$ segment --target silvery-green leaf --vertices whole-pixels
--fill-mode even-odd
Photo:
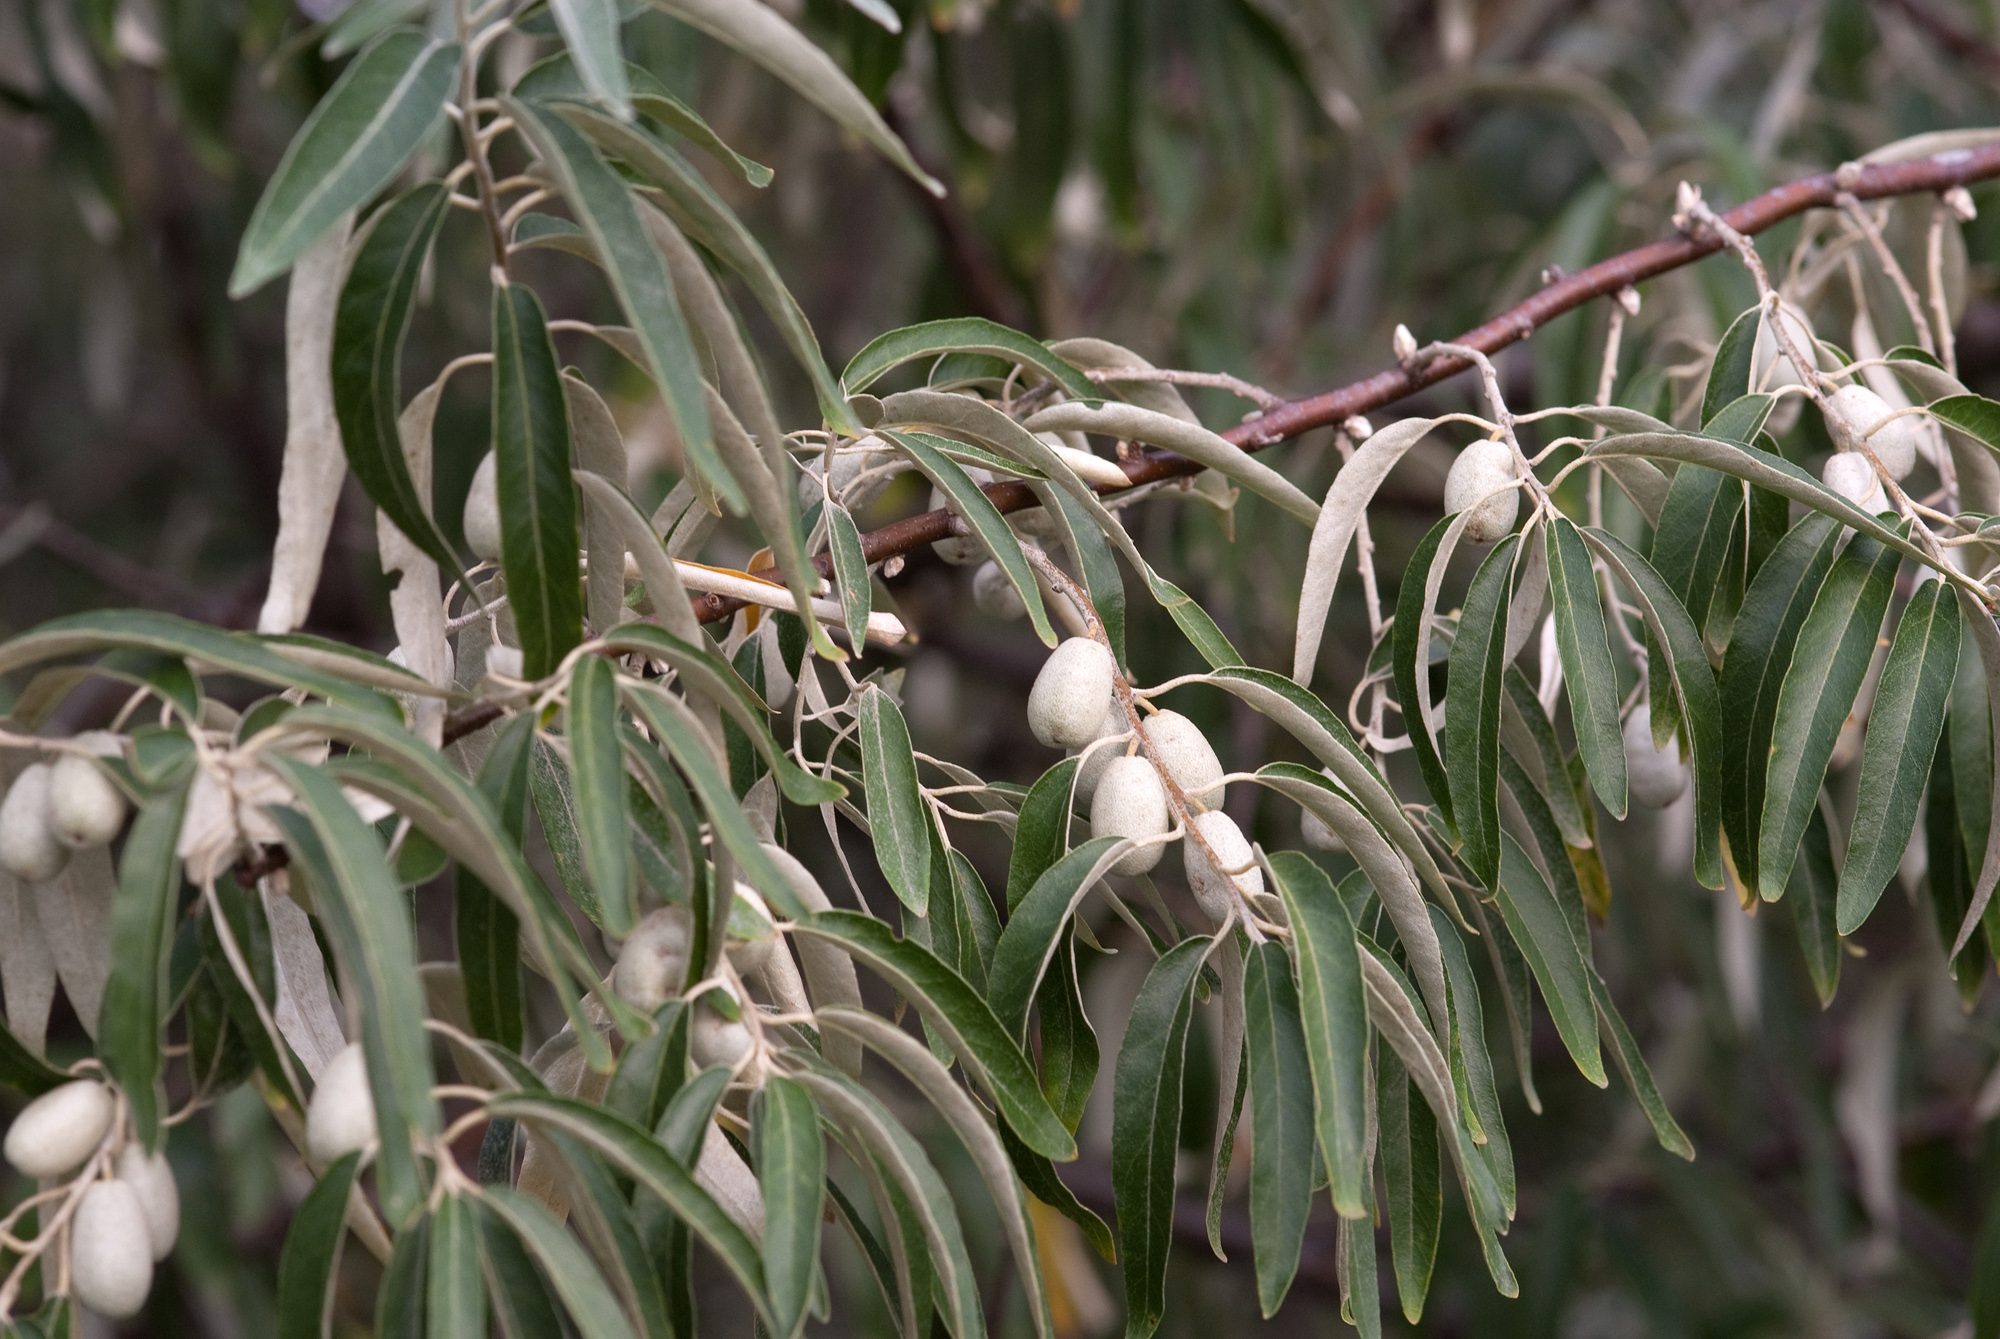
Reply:
[[[882,872],[901,902],[920,918],[928,903],[932,838],[926,807],[919,790],[915,760],[906,723],[893,700],[877,686],[870,685],[861,690],[856,708],[871,837]]]

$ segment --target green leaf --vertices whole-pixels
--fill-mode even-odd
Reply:
[[[2000,403],[1975,394],[1947,396],[1931,401],[1928,406],[1929,413],[1940,421],[1973,437],[1991,449],[2000,451]]]
[[[1942,580],[1921,586],[1904,611],[1878,687],[1863,751],[1855,817],[1838,886],[1836,923],[1840,934],[1850,934],[1866,920],[1898,866],[1910,836],[1956,674],[1962,624],[1954,595]]]
[[[423,1215],[396,1234],[392,1253],[377,1291],[375,1311],[377,1339],[424,1339],[425,1286],[432,1220]]]
[[[830,57],[778,14],[761,5],[733,3],[728,0],[653,0],[654,4],[764,68],[849,131],[871,145],[933,195],[942,196],[945,188],[922,170],[870,102]]]
[[[1448,985],[1448,1053],[1463,1108],[1469,1112],[1468,1124],[1484,1143],[1486,1158],[1493,1171],[1505,1211],[1512,1216],[1516,1201],[1515,1170],[1512,1151],[1502,1115],[1494,1072],[1486,1043],[1479,987],[1462,939],[1441,910],[1432,907],[1427,910],[1439,944]]]
[[[1076,1156],[1074,1139],[1042,1095],[1031,1066],[983,999],[961,978],[920,945],[894,936],[888,925],[860,912],[833,910],[796,917],[792,933],[830,941],[878,973],[919,1009],[928,1023],[943,1035],[957,1057],[990,1094],[1001,1114],[1028,1147],[1051,1159],[1064,1162]]]
[[[320,1339],[329,1332],[335,1279],[345,1233],[345,1217],[361,1154],[357,1152],[344,1156],[329,1167],[303,1199],[293,1216],[279,1260],[276,1305],[276,1339]]]
[[[644,1129],[654,1129],[670,1101],[685,1085],[689,1060],[690,1010],[682,1000],[671,1000],[655,1016],[654,1033],[624,1048],[604,1100],[607,1107]]]
[[[916,772],[916,764],[907,726],[894,701],[876,685],[868,685],[859,693],[856,709],[871,837],[882,872],[903,905],[917,916],[923,916],[927,907],[931,841],[930,827]]]
[[[1827,817],[1816,804],[1803,831],[1785,891],[1791,896],[1791,908],[1803,956],[1822,1009],[1830,1004],[1838,984],[1843,953],[1836,927],[1839,866],[1833,855]]]
[[[1587,548],[1575,525],[1563,516],[1552,517],[1546,533],[1550,592],[1557,634],[1557,643],[1577,744],[1595,790],[1615,819],[1626,817],[1628,778],[1619,717],[1620,694],[1616,668],[1611,656],[1599,589]]]
[[[1696,1156],[1694,1147],[1671,1113],[1657,1087],[1644,1056],[1619,1012],[1602,978],[1592,968],[1588,979],[1604,1039],[1610,1043],[1613,1059],[1648,1119],[1659,1145],[1668,1152],[1690,1161]]]
[[[106,985],[100,1013],[99,1049],[106,1066],[126,1095],[136,1133],[144,1147],[157,1150],[161,1141],[159,1081],[164,1067],[161,1030],[168,1002],[164,982],[182,871],[175,849],[186,804],[187,789],[183,785],[149,800],[140,810],[123,847],[110,931],[112,960],[118,965]]]
[[[1057,525],[1106,634],[1117,664],[1126,664],[1126,594],[1121,573],[1104,530],[1099,527],[1087,510],[1063,489],[1043,480],[1029,484]]]
[[[764,1261],[776,1336],[792,1336],[802,1323],[818,1260],[826,1156],[813,1099],[798,1082],[776,1075],[761,1088],[754,1127],[756,1166],[765,1210]]]
[[[1663,647],[1668,675],[1684,716],[1691,748],[1695,796],[1695,876],[1705,886],[1719,888],[1724,884],[1719,839],[1721,799],[1721,708],[1713,674],[1697,627],[1685,608],[1653,566],[1617,537],[1594,528],[1583,531],[1587,543],[1607,562],[1613,572],[1638,599],[1654,645]],[[1654,698],[1655,721],[1662,709],[1662,698]]]
[[[376,1170],[384,1211],[391,1223],[403,1223],[424,1200],[422,1175],[409,1139],[397,1137],[396,1131],[434,1137],[440,1128],[422,986],[418,978],[409,906],[393,876],[376,832],[362,821],[324,770],[275,754],[270,760],[298,797],[304,811],[276,808],[268,811],[283,832],[293,859],[311,878],[317,909],[346,981],[357,991],[364,1049],[379,1129],[385,1132]]]
[[[230,297],[243,298],[290,267],[340,216],[363,205],[398,174],[436,124],[458,76],[462,48],[430,39],[420,33],[397,31],[384,36],[352,63],[301,126],[260,198],[244,234],[229,286]]]
[[[608,1283],[580,1244],[539,1200],[506,1186],[485,1187],[484,1204],[522,1243],[554,1290],[583,1339],[638,1339]]]
[[[0,1020],[0,1084],[31,1099],[70,1080],[69,1075],[53,1067],[29,1049]]]
[[[1502,834],[1502,864],[1496,894],[1507,929],[1531,967],[1559,1033],[1583,1075],[1599,1088],[1608,1084],[1598,1046],[1595,1009],[1588,981],[1591,974],[1587,945],[1579,945],[1566,917],[1539,871],[1511,835]]]
[[[1414,1086],[1393,1050],[1384,1046],[1377,1056],[1378,1124],[1393,1267],[1403,1314],[1413,1326],[1420,1320],[1434,1268],[1442,1216],[1442,1170],[1436,1118],[1421,1097],[1413,1101]]]
[[[988,977],[987,998],[1000,1022],[1016,1040],[1025,1037],[1031,1003],[1054,955],[1068,943],[1062,932],[1081,900],[1129,849],[1129,843],[1115,836],[1096,837],[1059,858],[1042,873],[1011,914],[1000,935]]]
[[[566,717],[583,852],[601,909],[603,929],[615,939],[628,935],[638,915],[631,849],[631,818],[628,811],[621,743],[618,731],[619,703],[616,671],[609,660],[593,655],[580,656],[571,673]]]
[[[523,1039],[522,996],[519,919],[475,874],[461,867],[454,873],[455,936],[470,1022],[475,1035],[496,1042],[511,1052],[519,1053]]]
[[[1074,1133],[1080,1122],[1100,1067],[1101,1053],[1095,1031],[1084,1007],[1076,963],[1077,938],[1073,926],[1061,938],[1049,971],[1045,971],[1035,996],[1038,1025],[1041,1088],[1067,1129]]]
[[[1453,514],[1438,521],[1420,542],[1407,565],[1400,588],[1392,635],[1392,657],[1395,686],[1415,756],[1427,790],[1439,810],[1448,832],[1458,832],[1449,778],[1420,706],[1429,700],[1430,663],[1417,664],[1424,625],[1428,619],[1427,580],[1437,562],[1440,545],[1458,518]]]
[[[492,307],[494,353],[492,419],[502,537],[502,563],[511,610],[520,639],[526,678],[534,682],[552,673],[564,655],[582,639],[582,601],[578,570],[579,535],[576,490],[571,474],[571,438],[559,367],[539,298],[525,285],[496,287]]]
[[[247,986],[237,975],[223,946],[219,927],[213,914],[201,918],[201,935],[207,974],[220,994],[235,1034],[242,1038],[267,1081],[277,1093],[303,1110],[304,1096],[293,1091],[290,1078],[277,1050],[286,1043],[268,1028],[248,990],[253,985],[267,1012],[274,1015],[277,1001],[275,966],[268,921],[260,896],[241,888],[233,875],[225,875],[215,883],[215,901],[252,979]]]
[[[699,361],[665,261],[647,234],[629,185],[605,162],[591,142],[552,108],[508,98],[502,103],[552,173],[592,241],[621,306],[630,319],[649,371],[667,404],[677,432],[695,468],[738,516],[744,513],[748,503],[742,486],[724,466],[714,446]]]
[[[401,355],[422,275],[448,207],[450,189],[432,182],[398,196],[369,219],[342,287],[335,315],[331,363],[334,405],[346,457],[356,481],[396,527],[448,573],[463,575],[458,556],[437,526],[408,465],[397,422],[401,411]]]
[[[1701,420],[1706,425],[1711,423],[1722,409],[1750,392],[1757,332],[1760,321],[1760,307],[1754,306],[1740,314],[1733,320],[1717,347],[1703,394]]]
[[[1250,948],[1245,968],[1246,1044],[1253,1133],[1250,1214],[1260,1308],[1266,1320],[1277,1312],[1296,1273],[1311,1201],[1314,1151],[1313,1086],[1299,1000],[1284,947],[1270,940]]]
[[[1153,965],[1132,1007],[1116,1065],[1113,1095],[1112,1173],[1120,1258],[1126,1284],[1126,1339],[1146,1339],[1164,1316],[1173,1230],[1176,1167],[1182,1107],[1182,1080],[1194,985],[1212,941],[1196,937],[1175,946]]]
[[[1475,876],[1490,889],[1495,884],[1500,866],[1498,780],[1500,705],[1504,690],[1504,652],[1518,536],[1510,534],[1497,543],[1479,567],[1466,597],[1450,657],[1444,748],[1444,759],[1451,791],[1451,806],[1463,844],[1460,857]]]
[[[613,1176],[600,1159],[568,1135],[545,1129],[540,1134],[562,1164],[572,1214],[581,1235],[590,1246],[627,1315],[642,1334],[666,1336],[672,1332],[672,1319],[653,1256],[635,1220],[629,1187]],[[658,1201],[642,1193],[640,1197],[650,1210]]]
[[[1733,542],[1739,538],[1744,491],[1739,481],[1721,472],[1700,466],[1684,467],[1675,474],[1648,556],[1650,563],[1683,606],[1697,628],[1706,628],[1712,600],[1723,583],[1725,562]]]
[[[1067,850],[1075,774],[1080,764],[1077,758],[1064,758],[1044,773],[1029,789],[1018,814],[1008,872],[1006,899],[1010,917],[1042,874]]]
[[[1368,1019],[1353,923],[1325,872],[1298,852],[1278,852],[1269,863],[1291,927],[1306,1046],[1315,1097],[1315,1116],[1319,1149],[1327,1169],[1334,1206],[1344,1218],[1364,1215],[1371,1197],[1365,1151]]]
[[[1218,669],[1244,665],[1245,661],[1202,605],[1173,583],[1148,569],[1145,573],[1150,590],[1158,604],[1165,609],[1186,638],[1212,668]]]
[[[827,511],[829,549],[844,616],[848,629],[865,629],[871,611],[872,585],[858,527],[845,507],[834,501]]]
[[[1004,1122],[999,1127],[999,1135],[1022,1183],[1035,1198],[1057,1210],[1079,1227],[1101,1258],[1114,1264],[1117,1259],[1117,1250],[1110,1230],[1098,1216],[1080,1202],[1058,1176],[1052,1161],[1027,1148]]]
[[[1790,884],[1801,841],[1818,807],[1818,798],[1830,757],[1873,658],[1900,558],[1896,551],[1856,536],[1835,561],[1822,584],[1796,640],[1790,666],[1778,693],[1759,828],[1755,886],[1765,901],[1776,900]]]
[[[922,433],[885,432],[885,436],[910,458],[930,481],[948,497],[953,511],[966,519],[1003,571],[1026,606],[1032,624],[1044,644],[1053,647],[1058,640],[1048,618],[1034,574],[1022,552],[1021,543],[997,508],[966,472],[939,449],[946,442]]]
[[[501,1333],[512,1339],[564,1339],[566,1332],[547,1284],[520,1239],[493,1208],[481,1202],[478,1207],[481,1232],[481,1257],[490,1299]]]
[[[660,1199],[694,1231],[736,1279],[764,1319],[769,1322],[762,1264],[753,1242],[683,1165],[646,1131],[617,1115],[580,1100],[545,1094],[510,1094],[495,1100],[488,1109],[496,1116],[509,1117],[568,1136],[603,1158]],[[573,1316],[578,1305],[567,1283],[550,1273]],[[520,1222],[510,1215],[518,1231]]]
[[[538,734],[533,741],[529,772],[530,793],[539,826],[562,885],[576,906],[596,925],[602,925],[603,911],[584,865],[583,841],[576,818],[577,806],[571,772],[550,741]]]
[[[485,1289],[480,1267],[480,1232],[477,1209],[472,1199],[460,1194],[447,1194],[434,1214],[429,1255],[425,1313],[427,1339],[485,1339],[488,1333]]]
[[[1794,662],[1794,647],[1834,558],[1841,530],[1829,517],[1808,515],[1788,532],[1752,580],[1736,620],[1718,681],[1723,715],[1723,825],[1739,880],[1747,888],[1757,888],[1759,832],[1781,686]]]
[[[908,326],[884,333],[855,354],[841,374],[841,384],[850,395],[863,391],[887,372],[908,361],[952,353],[977,353],[995,357],[1030,368],[1061,388],[1072,400],[1101,401],[1105,394],[1071,364],[1031,337],[981,317],[956,317]]]
[[[616,114],[627,120],[632,114],[627,66],[620,47],[620,8],[618,0],[549,0],[549,7],[585,89],[592,96],[609,104]]]

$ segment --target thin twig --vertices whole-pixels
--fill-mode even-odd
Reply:
[[[1113,367],[1086,370],[1085,376],[1095,384],[1109,384],[1151,382],[1222,389],[1254,403],[1264,410],[1278,408],[1286,403],[1284,398],[1259,386],[1227,373],[1166,369]]]
[[[1836,197],[1836,204],[1867,239],[1885,273],[1899,293],[1920,345],[1926,353],[1936,356],[1937,348],[1922,303],[1914,287],[1886,242],[1875,219],[1851,194],[1843,192]]]

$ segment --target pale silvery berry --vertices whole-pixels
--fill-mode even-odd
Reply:
[[[670,905],[657,909],[642,919],[622,946],[613,972],[613,990],[619,997],[640,1010],[651,1014],[668,1000],[679,996],[685,986],[692,940],[692,919],[688,908]]]
[[[1753,348],[1750,387],[1753,391],[1774,392],[1784,388],[1803,384],[1797,367],[1779,340],[1767,312],[1761,315]],[[1793,346],[1801,356],[1816,363],[1817,347],[1811,325],[1799,309],[1789,304],[1781,304],[1780,321]]]
[[[489,451],[477,467],[464,505],[462,527],[466,542],[476,556],[484,560],[499,560],[502,552],[502,535],[497,478],[497,454]]]
[[[973,600],[976,607],[987,616],[1001,620],[1013,620],[1026,614],[1026,607],[1015,587],[997,563],[989,560],[976,569],[972,581]]]
[[[128,808],[124,794],[91,757],[65,753],[52,764],[49,786],[49,818],[56,836],[65,846],[76,849],[106,845],[120,832]]]
[[[1883,423],[1896,411],[1869,387],[1851,384],[1838,388],[1825,403],[1826,426],[1838,450],[1858,452],[1864,441],[1893,479],[1901,480],[1909,474],[1916,464],[1921,427],[1918,418],[1908,415]]]
[[[322,1162],[332,1162],[349,1153],[365,1148],[377,1138],[377,1116],[362,1046],[358,1042],[347,1045],[321,1072],[307,1110],[306,1130],[309,1153]]]
[[[176,1242],[180,1223],[180,1203],[176,1181],[163,1152],[148,1156],[136,1142],[128,1142],[119,1152],[116,1167],[117,1178],[133,1190],[145,1218],[153,1260],[163,1260],[171,1253]]]
[[[1839,451],[1830,456],[1822,469],[1822,480],[1829,489],[1871,513],[1879,513],[1889,509],[1889,503],[1880,478],[1872,463],[1859,453],[1852,451]]]
[[[26,1178],[57,1179],[77,1169],[97,1149],[109,1131],[116,1107],[110,1088],[96,1080],[80,1079],[61,1085],[30,1102],[15,1119],[4,1137],[5,1160]]]
[[[1681,758],[1677,739],[1662,750],[1653,746],[1649,704],[1642,702],[1636,706],[1624,723],[1622,731],[1631,795],[1642,806],[1663,810],[1680,797],[1689,783],[1689,769]]]
[[[1116,756],[1108,763],[1097,783],[1090,811],[1092,837],[1112,836],[1141,841],[1159,836],[1169,831],[1171,820],[1165,791],[1152,764],[1142,756]],[[1113,866],[1114,872],[1126,875],[1144,874],[1158,864],[1164,853],[1164,844],[1154,844],[1129,852]]]
[[[1123,750],[1119,745],[1106,743],[1086,753],[1075,777],[1075,798],[1085,801],[1090,800],[1105,769]],[[1093,743],[1129,733],[1130,728],[1128,719],[1122,707],[1114,700],[1108,705]]]
[[[507,679],[520,679],[525,669],[524,655],[520,648],[497,644],[488,647],[485,656],[485,672]]]
[[[689,1038],[690,1054],[697,1068],[706,1069],[717,1065],[734,1066],[750,1052],[753,1042],[749,1030],[742,1022],[725,1018],[711,1008],[704,1005],[696,1008],[690,1027]]]
[[[1475,441],[1459,453],[1448,472],[1444,492],[1444,509],[1447,514],[1468,512],[1462,537],[1473,543],[1493,543],[1511,530],[1518,514],[1519,489],[1507,486],[1518,480],[1512,447],[1505,441]]]
[[[50,815],[51,766],[37,762],[22,770],[0,804],[0,868],[20,879],[35,882],[47,880],[60,873],[69,859],[69,849],[59,841]]]
[[[75,1300],[88,1310],[109,1319],[125,1319],[139,1313],[151,1288],[154,1257],[144,1210],[134,1189],[121,1180],[94,1182],[84,1194],[72,1222],[71,1255],[71,1282]]]
[[[1141,728],[1158,761],[1183,792],[1211,809],[1222,807],[1227,789],[1216,784],[1226,775],[1213,747],[1195,724],[1182,714],[1172,711],[1161,711],[1143,721]]]
[[[1115,667],[1110,653],[1103,645],[1087,637],[1074,637],[1064,640],[1046,660],[1028,697],[1027,715],[1032,733],[1042,744],[1061,749],[1079,748],[1093,740],[1111,702]]]
[[[1183,843],[1184,864],[1190,887],[1202,911],[1218,924],[1226,918],[1236,899],[1230,884],[1245,895],[1263,893],[1265,884],[1251,845],[1235,821],[1218,809],[1190,817],[1191,827],[1209,844],[1230,874],[1216,868],[1192,832]]]
[[[773,931],[756,937],[742,938],[731,936],[724,948],[730,963],[740,975],[748,976],[762,971],[778,948],[779,936]],[[754,919],[760,919],[767,927],[773,918],[765,901],[752,887],[739,881],[735,885],[735,897],[754,912]]]

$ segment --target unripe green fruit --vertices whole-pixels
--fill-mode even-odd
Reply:
[[[1517,480],[1513,448],[1505,441],[1480,441],[1467,446],[1455,459],[1447,475],[1444,492],[1445,513],[1468,513],[1462,537],[1473,543],[1492,543],[1511,531],[1518,514],[1519,490],[1508,486]]]
[[[1159,762],[1184,793],[1211,809],[1222,807],[1227,789],[1217,784],[1225,774],[1215,750],[1193,721],[1178,712],[1162,711],[1142,721],[1141,729]]]
[[[1641,702],[1628,716],[1622,728],[1631,796],[1642,806],[1662,810],[1676,801],[1686,789],[1689,781],[1689,769],[1681,758],[1677,739],[1664,750],[1654,748],[1652,739],[1649,704]]]
[[[320,1073],[308,1106],[306,1128],[308,1149],[314,1158],[328,1164],[351,1152],[364,1149],[378,1138],[377,1116],[362,1046],[357,1041],[343,1048]]]
[[[688,908],[670,905],[657,909],[642,919],[622,946],[613,972],[613,990],[620,998],[650,1015],[668,1000],[679,996],[685,986],[692,940],[692,919]]]
[[[1090,812],[1092,837],[1112,836],[1141,841],[1160,836],[1170,830],[1171,820],[1165,791],[1151,762],[1140,756],[1116,756],[1109,762],[1096,786]],[[1125,855],[1113,867],[1114,872],[1126,875],[1142,874],[1157,866],[1164,853],[1164,843],[1142,847]]]
[[[462,527],[465,540],[476,556],[484,560],[498,561],[502,555],[501,525],[497,477],[497,455],[489,451],[477,467],[464,505]]]
[[[163,1260],[171,1253],[177,1240],[180,1218],[180,1203],[176,1181],[163,1153],[148,1156],[136,1142],[128,1142],[120,1151],[116,1166],[117,1179],[132,1188],[145,1218],[153,1261]]]
[[[995,619],[1012,620],[1026,615],[1026,607],[1019,594],[998,564],[989,560],[976,569],[972,582],[974,605],[983,613]]]
[[[117,1321],[136,1315],[143,1306],[151,1286],[154,1260],[145,1213],[133,1188],[120,1180],[94,1182],[82,1197],[72,1223],[71,1254],[71,1281],[74,1299],[91,1312]]]
[[[125,820],[127,804],[124,794],[91,757],[65,753],[52,765],[49,787],[49,817],[57,839],[72,850],[106,845],[117,836]]]
[[[1121,746],[1108,743],[1089,752],[1080,763],[1075,782],[1076,799],[1087,801],[1091,799],[1106,767],[1124,751]],[[1114,700],[1108,705],[1093,743],[1115,736],[1126,735],[1130,729],[1128,719],[1122,707]]]
[[[1216,868],[1192,833],[1183,842],[1184,864],[1190,888],[1203,912],[1220,925],[1236,902],[1236,889],[1248,896],[1264,892],[1262,871],[1255,863],[1255,852],[1235,821],[1220,810],[1213,810],[1191,817],[1191,827],[1209,844],[1230,874]]]
[[[1840,452],[1859,452],[1864,441],[1893,479],[1900,480],[1908,475],[1916,464],[1921,428],[1913,415],[1882,422],[1897,411],[1872,390],[1860,385],[1845,385],[1834,392],[1825,404],[1825,418],[1829,433]]]
[[[116,1109],[111,1089],[96,1080],[80,1079],[57,1087],[30,1102],[13,1121],[4,1138],[4,1159],[25,1177],[33,1179],[61,1178],[82,1165],[106,1138]]]
[[[1072,637],[1062,642],[1044,664],[1031,690],[1027,711],[1031,731],[1042,744],[1061,749],[1077,749],[1095,739],[1112,696],[1115,667],[1110,653],[1103,645],[1087,637]]]
[[[51,766],[37,762],[22,770],[0,804],[0,869],[29,882],[47,881],[61,872],[69,858],[69,850],[58,838],[50,815]]]
[[[1872,463],[1859,453],[1852,451],[1839,451],[1829,457],[1822,469],[1822,480],[1829,489],[1871,513],[1879,513],[1890,508],[1881,480]]]

